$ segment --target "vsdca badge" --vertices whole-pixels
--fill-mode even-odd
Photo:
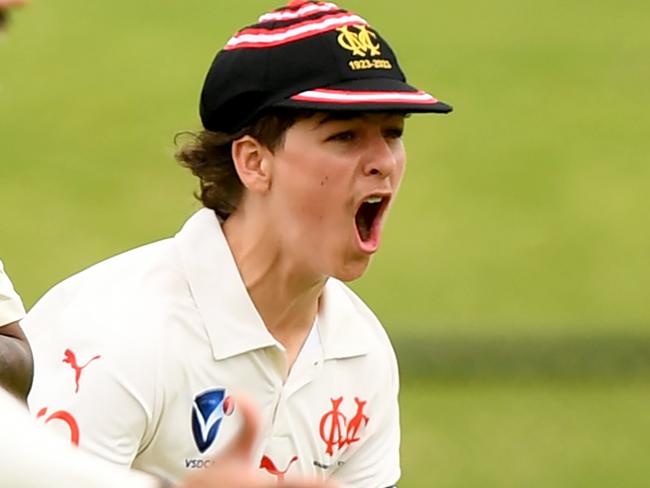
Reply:
[[[231,397],[226,395],[226,390],[222,388],[215,388],[203,392],[195,396],[192,408],[192,429],[194,440],[200,453],[204,453],[214,442],[218,433],[224,415],[231,415],[234,409],[234,405]]]

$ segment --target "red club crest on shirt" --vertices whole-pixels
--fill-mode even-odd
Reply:
[[[335,399],[330,399],[332,404],[332,408],[322,416],[320,423],[319,430],[321,438],[326,444],[326,453],[332,457],[335,451],[359,441],[360,439],[360,430],[368,424],[370,418],[364,414],[364,409],[367,402],[355,397],[356,411],[353,417],[349,419],[339,410],[343,401],[343,396]]]

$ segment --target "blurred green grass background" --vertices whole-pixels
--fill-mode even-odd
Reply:
[[[354,0],[343,5],[362,13],[393,45],[411,81],[457,108],[451,116],[413,116],[407,126],[408,170],[380,252],[366,276],[353,285],[380,316],[396,342],[403,373],[404,475],[402,487],[645,486],[650,474],[644,459],[650,422],[647,412],[650,372],[650,240],[649,215],[650,37],[647,27],[650,4],[641,1],[588,3],[576,0],[540,2],[507,0],[434,3]],[[235,30],[277,4],[248,0],[230,3],[184,0],[90,2],[62,0],[36,1],[13,17],[10,35],[0,41],[0,255],[28,306],[58,280],[110,255],[172,234],[198,205],[191,195],[196,182],[173,162],[173,136],[177,131],[199,128],[196,99],[211,58]]]

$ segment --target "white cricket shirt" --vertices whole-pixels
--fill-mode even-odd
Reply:
[[[333,477],[354,488],[382,488],[395,485],[400,475],[399,460],[398,376],[395,355],[384,330],[370,310],[345,285],[331,278],[325,286],[316,324],[285,382],[283,378],[286,358],[283,348],[269,333],[249,297],[215,214],[206,208],[193,215],[176,236],[128,252],[98,264],[62,282],[45,295],[22,322],[35,356],[35,377],[28,404],[34,414],[80,446],[108,460],[177,480],[193,469],[201,469],[237,432],[240,419],[228,396],[237,390],[256,400],[261,410],[264,428],[255,464],[273,480],[300,474]]]
[[[9,278],[5,273],[2,261],[0,259],[0,326],[21,320],[25,316],[25,312],[23,304],[19,296],[15,291],[13,286]]]

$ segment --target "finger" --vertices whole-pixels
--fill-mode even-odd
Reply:
[[[241,415],[242,419],[242,424],[241,429],[236,436],[230,443],[224,452],[228,453],[228,456],[232,456],[247,459],[252,457],[255,446],[260,434],[260,415],[257,408],[251,399],[239,393],[235,398],[235,407]]]

